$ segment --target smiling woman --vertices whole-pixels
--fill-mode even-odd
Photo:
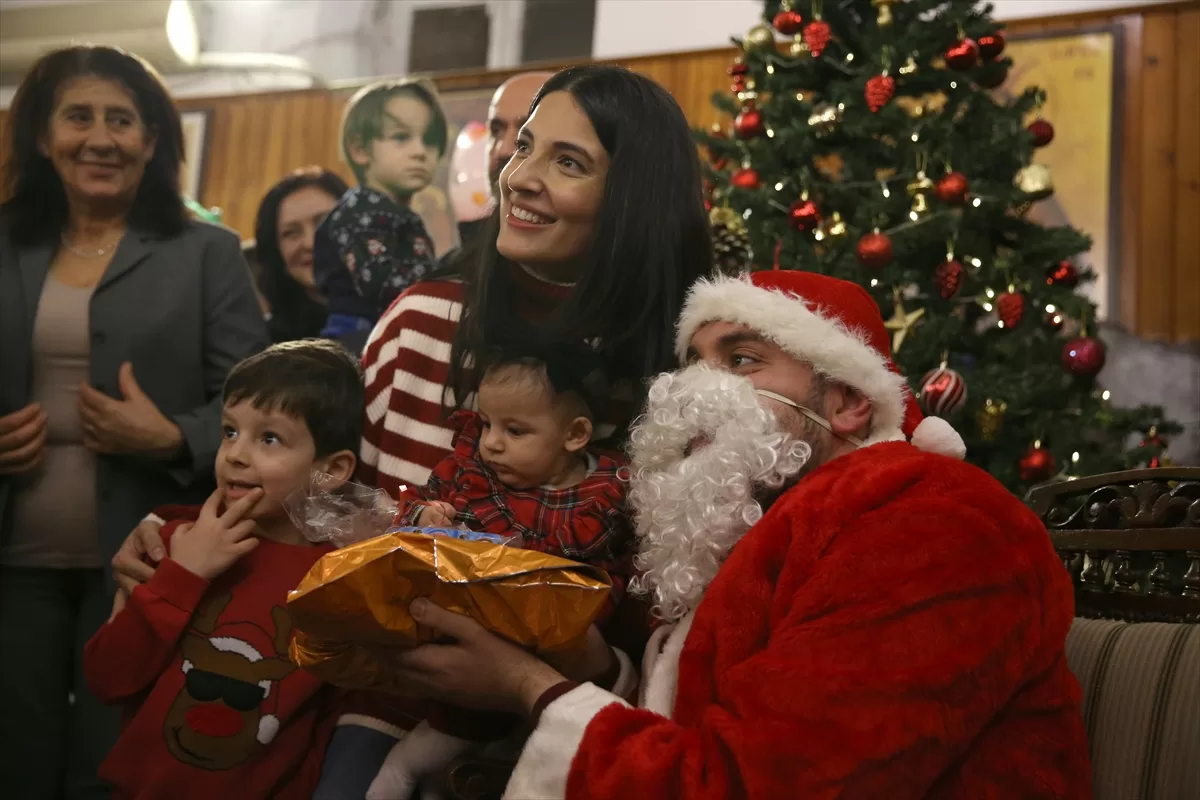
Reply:
[[[103,571],[127,530],[154,506],[206,496],[220,434],[220,389],[228,369],[266,344],[266,331],[236,234],[188,218],[179,190],[182,137],[179,113],[156,74],[137,57],[110,47],[77,46],[49,53],[32,67],[14,97],[8,124],[0,222],[0,639],[23,642],[23,656],[0,663],[0,740],[0,783],[12,796],[82,796],[97,787],[96,769],[116,733],[116,715],[99,707],[73,670],[83,643],[107,618],[113,596]]]

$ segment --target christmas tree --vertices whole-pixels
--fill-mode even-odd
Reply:
[[[1019,494],[1041,482],[1160,463],[1167,435],[1179,430],[1156,408],[1114,409],[1096,378],[1105,362],[1105,346],[1096,334],[1095,305],[1077,289],[1095,277],[1085,259],[1091,240],[1071,227],[1044,227],[1026,218],[1031,206],[1054,192],[1048,168],[1032,163],[1034,151],[1054,138],[1053,125],[1038,114],[1045,94],[1032,88],[1011,99],[993,95],[1010,70],[1002,27],[990,17],[990,7],[967,0],[767,0],[763,24],[748,31],[730,68],[731,94],[716,94],[713,102],[733,119],[731,128],[699,133],[710,153],[709,190],[718,260],[723,269],[805,269],[856,281],[876,298],[894,336],[894,356],[926,413],[948,418],[967,442],[969,459]]]

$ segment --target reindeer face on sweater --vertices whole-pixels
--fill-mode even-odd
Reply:
[[[168,712],[163,731],[168,751],[183,763],[207,770],[226,770],[244,763],[260,745],[268,744],[278,731],[279,719],[267,709],[278,708],[279,682],[297,668],[286,655],[292,625],[283,607],[272,608],[273,635],[251,622],[228,622],[217,626],[218,617],[232,597],[226,593],[213,598],[200,608],[181,646],[185,684]]]

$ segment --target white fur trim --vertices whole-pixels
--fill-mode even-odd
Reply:
[[[632,663],[631,659],[621,650],[617,648],[611,648],[619,664],[619,674],[610,693],[622,698],[634,698],[638,690],[638,674]]]
[[[923,451],[943,455],[960,460],[964,459],[966,454],[966,446],[961,437],[948,422],[938,417],[930,416],[924,418],[915,430],[911,440],[911,444]]]
[[[678,680],[681,653],[694,619],[694,611],[686,615],[679,624],[674,626],[667,637],[661,651],[647,670],[641,706],[669,718],[673,716]]]
[[[280,725],[278,718],[272,714],[264,714],[259,720],[257,737],[257,741],[261,744],[265,745],[270,743],[275,737],[278,732]]]
[[[212,646],[219,651],[224,652],[232,652],[242,656],[253,663],[263,660],[263,655],[255,648],[251,645],[243,640],[231,637],[213,637],[208,640]]]
[[[876,442],[875,431],[897,431],[902,429],[908,389],[904,378],[890,369],[888,360],[868,345],[862,333],[851,329],[835,318],[822,316],[818,305],[785,293],[757,287],[745,278],[722,277],[697,282],[690,291],[677,327],[676,354],[683,364],[692,338],[698,329],[706,323],[721,321],[742,324],[766,336],[792,355],[809,363],[818,371],[834,380],[856,388],[868,398],[875,412],[870,442]]]
[[[622,699],[589,683],[581,685],[550,703],[543,712],[537,727],[527,741],[505,791],[505,800],[559,800],[565,796],[565,789],[572,761],[579,747],[588,724],[604,708],[615,703],[629,707]]]

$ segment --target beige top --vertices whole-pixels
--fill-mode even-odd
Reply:
[[[83,436],[77,405],[79,384],[89,380],[90,347],[89,336],[89,304],[94,288],[72,288],[47,275],[39,302],[32,340],[32,402],[38,402],[48,417],[44,461],[38,470],[17,480],[12,535],[0,550],[0,563],[12,566],[59,568],[103,567],[98,538],[95,456],[83,446]]]

